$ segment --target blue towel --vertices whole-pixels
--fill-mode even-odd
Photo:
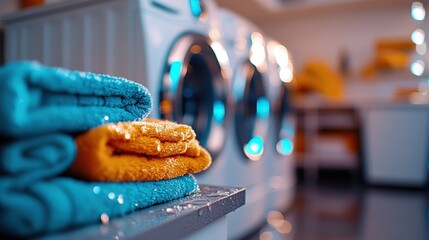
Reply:
[[[86,224],[99,222],[103,215],[107,215],[111,219],[141,208],[179,198],[197,190],[198,186],[195,179],[191,174],[173,179],[160,181],[144,182],[110,183],[90,183],[68,178],[56,178],[45,181],[39,181],[31,184],[24,188],[14,188],[14,178],[0,178],[0,232],[9,236],[22,237],[27,237]]]
[[[77,151],[73,137],[63,134],[57,133],[59,134],[49,134],[45,136],[39,136],[26,139],[20,139],[7,144],[0,145],[0,175],[7,176],[14,176],[14,188],[21,188],[41,179],[46,179],[54,177],[64,172],[73,162]]]
[[[64,69],[47,67],[35,62],[13,62],[0,68],[0,136],[19,137],[56,132],[80,132],[107,122],[131,121],[147,117],[152,107],[152,97],[145,87],[137,83],[121,78],[98,74],[70,71]]]
[[[0,235],[7,235],[21,237],[26,237],[100,221],[101,214],[106,214],[111,218],[142,208],[182,197],[197,190],[198,186],[194,177],[189,174],[175,179],[161,181],[113,183],[105,182],[87,182],[60,176],[74,160],[76,148],[72,137],[64,134],[49,134],[49,135],[17,140],[0,147]]]

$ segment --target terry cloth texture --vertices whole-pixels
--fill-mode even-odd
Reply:
[[[12,62],[0,68],[0,118],[2,122],[0,126],[0,135],[8,137],[18,137],[58,132],[81,132],[108,122],[129,121],[146,118],[152,107],[152,97],[145,87],[137,83],[122,78],[85,72],[71,71],[65,69],[48,67],[34,62]]]
[[[58,177],[29,183],[25,186],[16,186],[16,178],[0,178],[0,207],[1,211],[0,218],[0,232],[11,236],[26,237],[79,226],[86,224],[100,222],[102,215],[107,216],[111,219],[135,210],[182,197],[197,190],[198,186],[195,179],[192,175],[185,175],[178,178],[160,181],[118,183],[98,182],[85,182],[70,178]]]
[[[0,236],[29,237],[97,222],[108,217],[113,218],[134,210],[182,197],[197,190],[198,186],[194,177],[188,174],[177,178],[161,181],[133,182],[89,182],[62,176],[76,157],[76,144],[70,133],[78,133],[108,122],[130,121],[145,118],[149,114],[152,104],[152,99],[146,88],[136,83],[120,78],[105,75],[70,71],[63,69],[47,67],[33,62],[18,62],[8,64],[0,69]]]
[[[130,122],[124,122],[116,124],[108,124],[98,127],[76,137],[76,144],[78,149],[77,156],[68,172],[74,177],[92,181],[147,181],[169,179],[189,173],[196,173],[208,168],[211,163],[211,156],[204,148],[200,146],[191,127],[163,120],[146,119],[142,121]]]

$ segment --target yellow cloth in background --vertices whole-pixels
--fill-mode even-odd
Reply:
[[[77,145],[77,156],[68,173],[74,177],[92,181],[113,181],[117,182],[132,181],[146,181],[170,179],[189,173],[196,173],[208,168],[211,163],[211,156],[199,143],[195,138],[195,133],[190,126],[162,120],[147,119],[142,121],[102,125],[78,136],[75,140]]]
[[[295,75],[295,79],[297,86],[300,91],[307,92],[316,92],[321,94],[330,100],[342,100],[344,97],[344,92],[343,79],[341,75],[334,70],[326,63],[322,60],[312,60],[307,62],[303,70],[299,73]]]

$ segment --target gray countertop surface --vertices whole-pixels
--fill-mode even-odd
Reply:
[[[245,189],[231,187],[200,185],[199,191],[186,197],[162,204],[156,205],[137,211],[116,219],[112,219],[106,224],[97,224],[42,237],[40,239],[101,239],[169,239],[173,237],[177,239],[188,235],[233,211],[245,204]]]

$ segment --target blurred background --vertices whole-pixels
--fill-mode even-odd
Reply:
[[[425,9],[429,9],[429,1],[391,0],[219,0],[215,1],[198,1],[209,20],[184,20],[176,36],[159,33],[165,40],[166,56],[160,54],[159,72],[168,71],[173,82],[174,61],[163,67],[174,42],[188,30],[209,37],[225,84],[225,96],[217,92],[218,85],[212,83],[198,69],[203,69],[192,56],[182,61],[180,66],[188,64],[188,73],[180,75],[184,82],[180,92],[156,93],[155,117],[165,118],[192,125],[205,145],[216,159],[207,174],[196,177],[201,183],[247,187],[246,206],[228,218],[228,237],[235,239],[429,239],[429,191],[428,187],[429,151],[429,65],[425,35],[429,28]],[[57,39],[55,29],[45,25],[51,19],[61,21],[61,13],[69,10],[72,1],[50,0],[29,1],[3,0],[0,4],[0,13],[3,17],[0,42],[1,46],[0,63],[24,59],[37,60],[46,64],[79,70],[104,72],[123,76],[132,79],[140,75],[125,70],[106,68],[110,64],[96,63],[79,65],[86,53],[68,60],[65,34]],[[167,83],[156,73],[151,73],[152,79],[140,81],[156,92]],[[145,49],[152,44],[150,38],[154,34],[143,18],[141,38]],[[81,51],[91,51],[91,38],[97,38],[93,33],[74,46],[90,46]],[[179,4],[163,1],[147,1],[172,9],[182,9]],[[182,106],[179,114],[175,112],[176,101],[169,99],[179,96]],[[200,49],[188,50],[195,54],[204,54],[205,45],[196,44]],[[223,66],[222,53],[226,53],[229,66]],[[39,53],[31,51],[38,45],[46,47]],[[90,8],[90,4],[77,5],[72,9]],[[170,26],[169,17],[158,16]],[[196,106],[203,101],[203,110]],[[212,95],[205,95],[206,91],[214,91]],[[208,109],[210,114],[201,113]]]

